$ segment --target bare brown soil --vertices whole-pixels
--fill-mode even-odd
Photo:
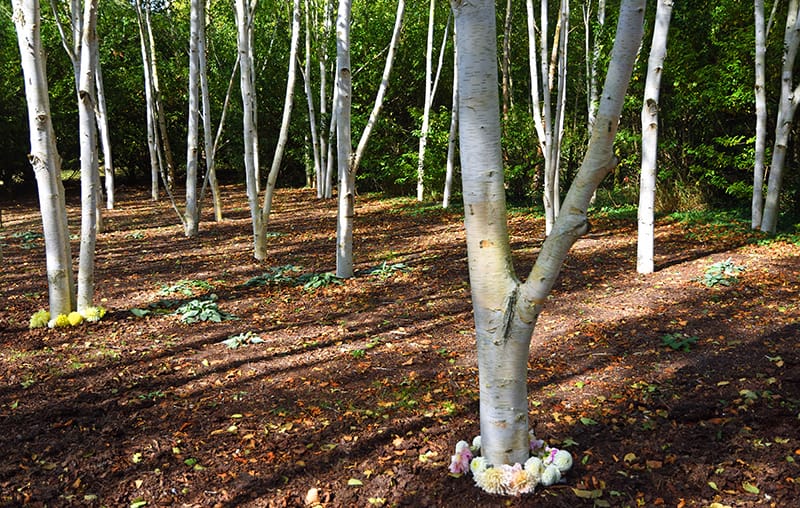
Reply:
[[[224,223],[203,222],[199,239],[186,239],[167,203],[152,204],[141,191],[121,190],[117,210],[109,211],[97,247],[96,301],[110,310],[100,322],[66,329],[28,329],[30,314],[47,306],[45,264],[36,202],[29,199],[3,204],[3,254],[0,301],[0,506],[219,507],[321,506],[716,506],[800,506],[800,247],[782,241],[759,245],[757,236],[732,225],[701,225],[663,219],[657,227],[658,272],[648,276],[635,274],[635,224],[631,219],[596,219],[591,233],[575,245],[532,339],[529,381],[530,417],[538,436],[572,452],[575,462],[564,483],[509,501],[482,493],[468,477],[452,478],[446,469],[455,443],[479,433],[477,371],[461,215],[405,200],[358,197],[355,250],[358,277],[308,290],[295,278],[334,270],[335,202],[316,200],[310,190],[279,191],[272,221],[268,261],[252,260],[249,218],[244,195],[228,187]],[[543,221],[518,212],[509,218],[518,271],[527,274],[541,243]],[[214,293],[220,309],[237,319],[183,324],[174,307]],[[708,287],[696,281],[712,263],[727,260],[746,268],[734,285]],[[247,331],[264,340],[232,349],[220,342]],[[73,197],[70,218],[77,234],[79,217]],[[266,284],[282,268],[289,279]],[[384,276],[367,272],[383,265]],[[130,309],[151,311],[139,318]]]

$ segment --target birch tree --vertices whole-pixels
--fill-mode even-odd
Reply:
[[[753,191],[751,209],[751,229],[758,229],[761,224],[764,202],[764,186],[767,133],[766,71],[766,59],[767,41],[779,2],[778,0],[774,1],[769,23],[765,23],[764,0],[754,0],[755,34],[755,79],[754,90],[756,122],[754,156]]]
[[[500,133],[495,11],[494,2],[453,0],[457,31],[459,86],[459,129],[468,260],[475,324],[479,368],[481,444],[482,454],[488,463],[496,466],[526,462],[529,454],[527,382],[527,366],[531,337],[535,324],[570,247],[589,228],[586,213],[592,193],[615,163],[612,149],[625,94],[641,39],[645,0],[624,0],[621,6],[616,38],[597,118],[582,165],[565,198],[561,213],[555,222],[526,281],[522,283],[514,273],[507,224]]]
[[[294,0],[292,14],[292,25],[289,60],[289,64],[281,125],[275,151],[267,180],[261,214],[261,231],[263,252],[255,254],[257,259],[264,259],[266,255],[266,229],[268,224],[276,182],[288,138],[291,115],[293,107],[294,88],[296,80],[297,54],[299,45],[300,17],[301,13],[300,0]]]
[[[445,209],[449,207],[450,197],[452,193],[452,186],[454,177],[456,160],[456,150],[458,127],[458,100],[459,96],[458,87],[458,48],[454,43],[454,67],[451,115],[451,119],[448,137],[448,147],[446,163],[445,181],[442,205]],[[457,37],[455,27],[454,29],[454,42]]]
[[[199,150],[200,88],[199,51],[200,25],[205,23],[204,9],[202,0],[191,0],[190,5],[189,73],[188,94],[187,158],[186,163],[186,203],[183,223],[185,235],[190,238],[197,236],[199,225],[199,211],[197,195],[197,185]]]
[[[425,85],[422,123],[419,144],[417,179],[417,201],[422,201],[424,193],[424,163],[425,153],[429,123],[430,111],[432,103],[432,59],[435,12],[435,0],[430,0],[426,49]]]
[[[61,160],[57,150],[51,115],[45,66],[46,59],[40,32],[41,21],[39,0],[12,0],[13,18],[16,29],[26,96],[31,147],[28,157],[34,172],[37,183],[45,246],[50,316],[67,314],[75,309],[75,297],[70,244],[64,192],[61,176]]]
[[[153,67],[150,61],[149,41],[145,25],[144,11],[141,4],[141,0],[134,0],[133,4],[136,15],[142,61],[145,96],[145,104],[148,152],[150,157],[151,191],[151,199],[156,202],[159,198],[159,186],[158,181],[160,170],[159,152],[156,122],[156,109],[154,101],[151,71]]]
[[[352,235],[355,193],[355,176],[352,171],[351,110],[351,101],[352,79],[350,63],[350,38],[351,0],[339,0],[336,25],[337,45],[336,93],[336,108],[337,156],[339,179],[339,190],[337,224],[336,259],[336,276],[346,278],[353,276]]]
[[[601,54],[600,39],[605,28],[606,6],[605,0],[598,0],[597,4],[596,27],[592,34],[591,27],[591,1],[585,2],[583,11],[585,32],[586,74],[587,78],[586,82],[587,90],[586,94],[587,102],[587,130],[591,133],[599,101],[598,67]],[[590,47],[590,32],[591,34],[591,50]]]
[[[95,65],[97,61],[97,36],[96,32],[97,10],[97,0],[85,0],[84,5],[82,29],[78,86],[78,99],[81,170],[81,232],[78,277],[77,308],[79,312],[93,307],[94,289],[94,268],[97,227],[97,204],[99,178],[98,169],[97,134],[95,114]]]
[[[658,0],[655,23],[648,64],[643,105],[641,114],[642,130],[642,153],[638,215],[637,260],[637,271],[644,274],[652,273],[654,269],[654,214],[656,187],[658,134],[658,123],[660,84],[667,45],[667,39],[673,4],[673,0]]]
[[[527,9],[531,90],[535,125],[540,149],[544,158],[544,189],[543,198],[546,222],[546,234],[550,234],[555,220],[559,213],[560,203],[559,172],[565,110],[567,59],[567,47],[569,27],[569,4],[567,0],[561,0],[556,27],[554,31],[552,53],[549,49],[548,0],[541,0],[538,30],[532,0],[526,0]],[[537,61],[537,50],[540,56]],[[539,35],[537,45],[537,31]]]
[[[800,102],[800,82],[794,83],[794,66],[800,44],[800,0],[789,0],[784,37],[780,95],[776,120],[775,137],[770,164],[766,198],[764,202],[764,209],[760,226],[761,230],[770,233],[776,232],[780,206],[780,195],[790,135],[795,113]]]
[[[248,203],[251,216],[254,242],[254,254],[258,260],[258,253],[265,251],[262,242],[260,213],[258,201],[258,186],[256,169],[258,165],[258,150],[256,116],[256,99],[253,72],[253,53],[251,49],[255,1],[245,0],[235,0],[235,9],[237,29],[237,47],[240,66],[240,85],[243,107],[243,117],[244,163]]]

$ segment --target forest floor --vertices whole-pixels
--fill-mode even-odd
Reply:
[[[787,241],[769,240],[722,216],[691,214],[662,218],[657,225],[657,272],[648,276],[636,274],[635,219],[629,214],[595,216],[591,233],[575,245],[536,328],[529,361],[529,415],[537,436],[572,453],[575,463],[563,482],[522,497],[506,499],[482,493],[468,476],[452,477],[447,470],[456,442],[479,434],[477,369],[462,215],[410,200],[359,196],[355,221],[356,277],[340,283],[320,274],[334,270],[336,202],[316,200],[310,190],[282,190],[276,195],[266,262],[253,261],[249,212],[241,190],[225,188],[225,221],[213,223],[206,209],[199,239],[186,239],[166,199],[154,205],[142,191],[120,189],[116,209],[105,214],[106,231],[97,238],[96,302],[109,310],[100,322],[65,328],[28,330],[30,315],[48,305],[40,220],[35,198],[3,203],[3,257],[0,285],[0,506],[218,507],[339,506],[513,506],[586,507],[799,506],[800,493],[800,246]],[[518,271],[527,274],[542,242],[543,220],[517,210],[508,218]],[[716,262],[745,268],[733,281],[707,272]],[[70,197],[70,221],[75,233],[80,229],[77,197]],[[221,322],[183,323],[194,311]]]

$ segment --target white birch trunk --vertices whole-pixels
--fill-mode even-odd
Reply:
[[[45,66],[46,59],[40,33],[41,20],[39,0],[12,0],[12,16],[16,29],[24,81],[27,106],[31,148],[29,157],[37,183],[45,246],[46,266],[48,285],[49,309],[52,316],[67,314],[75,309],[75,297],[71,253],[64,192],[61,176],[61,160],[56,148],[55,135],[52,124]]]
[[[336,25],[337,39],[337,55],[336,90],[337,154],[339,177],[336,255],[336,273],[338,277],[348,278],[353,276],[352,230],[353,224],[355,192],[355,179],[351,165],[352,146],[351,137],[351,97],[350,34],[351,0],[340,0]]]
[[[356,149],[351,170],[355,176],[356,174],[368,142],[370,135],[379,116],[389,84],[389,80],[402,26],[405,7],[405,0],[399,0],[397,6],[395,22],[391,39],[389,44],[388,51],[380,85],[377,92],[374,105],[367,122]]]
[[[538,315],[552,287],[569,248],[588,228],[586,212],[592,193],[614,164],[612,148],[625,93],[641,38],[645,0],[625,0],[622,5],[617,36],[596,126],[581,168],[565,199],[563,210],[546,241],[526,283],[521,285],[514,273],[507,228],[500,133],[494,3],[487,0],[474,2],[454,0],[459,52],[459,104],[462,174],[470,279],[475,320],[479,367],[482,455],[493,465],[523,463],[529,456],[527,384],[527,365],[531,335]]]
[[[213,135],[211,108],[207,69],[205,19],[206,21],[207,4],[205,0],[201,0],[201,21],[198,27],[198,69],[200,81],[205,160],[206,160],[206,175],[203,181],[203,191],[208,184],[211,189],[215,222],[223,221],[221,197],[216,174],[215,163],[216,141],[221,133],[224,123],[224,111],[228,104],[232,86],[233,75],[229,84],[224,101],[223,110],[217,132],[217,139]],[[198,218],[202,206],[203,192],[201,191],[198,206]],[[235,67],[239,66],[237,61]]]
[[[775,234],[777,227],[778,218],[780,211],[780,195],[790,134],[795,113],[800,102],[800,82],[795,86],[793,82],[794,65],[800,44],[800,0],[790,0],[787,13],[787,19],[784,40],[784,47],[783,62],[781,74],[781,89],[776,122],[775,137],[769,173],[767,192],[760,229],[765,232]]]
[[[446,166],[446,171],[442,205],[445,209],[449,207],[450,198],[452,193],[452,185],[455,171],[456,159],[456,147],[458,136],[458,101],[459,97],[458,82],[458,49],[455,43],[457,38],[455,26],[454,28],[454,67],[451,118],[448,140],[448,148]]]
[[[144,23],[149,43],[148,42],[151,85],[153,89],[154,114],[157,126],[157,134],[160,133],[160,137],[156,144],[163,153],[163,159],[166,163],[167,179],[165,185],[171,190],[176,179],[174,160],[169,139],[166,121],[166,114],[164,110],[158,74],[158,69],[154,37],[150,17],[151,11],[149,7],[144,14]],[[161,168],[163,172],[163,164],[160,164]]]
[[[158,182],[159,174],[159,165],[155,113],[155,108],[153,96],[152,78],[151,73],[150,54],[148,46],[149,42],[146,33],[144,15],[140,0],[134,0],[134,7],[136,14],[140,43],[140,48],[143,67],[143,72],[145,96],[145,103],[147,130],[147,143],[150,160],[151,178],[151,199],[156,202],[159,198],[159,186]]]
[[[305,51],[303,76],[304,80],[304,91],[306,96],[309,121],[309,128],[311,136],[311,158],[313,166],[313,177],[310,185],[315,186],[317,193],[317,198],[321,197],[321,187],[320,183],[321,171],[320,146],[319,134],[316,116],[316,109],[312,89],[311,62],[311,25],[308,0],[305,0],[304,4],[305,12]]]
[[[299,44],[300,20],[300,0],[294,0],[292,14],[292,25],[288,72],[282,119],[277,143],[270,171],[268,175],[261,212],[261,227],[260,234],[266,237],[268,223],[278,174],[287,142],[293,105],[294,90],[296,81],[297,55]],[[266,251],[264,251],[258,259],[266,258]],[[265,237],[261,244],[266,248],[266,239]]]
[[[648,274],[654,272],[654,222],[657,168],[658,130],[659,97],[662,72],[667,49],[667,39],[673,4],[673,0],[658,0],[652,43],[649,57],[644,96],[644,102],[641,114],[642,130],[642,154],[638,216],[637,257],[637,273]]]
[[[254,243],[254,257],[259,260],[263,259],[258,256],[265,251],[264,236],[260,234],[261,228],[261,216],[258,201],[256,142],[257,132],[255,116],[255,91],[253,85],[253,69],[252,52],[250,48],[252,25],[252,12],[250,4],[247,0],[236,0],[235,4],[237,28],[237,44],[240,66],[240,86],[243,105],[243,123],[244,161],[248,202],[252,223]]]
[[[197,185],[199,150],[199,114],[200,102],[199,63],[199,24],[204,22],[204,17],[201,11],[201,0],[191,0],[190,5],[189,73],[188,94],[187,158],[186,163],[186,177],[184,225],[184,232],[186,237],[191,238],[198,236],[199,222],[199,214],[197,194]]]
[[[333,0],[324,0],[325,4],[323,24],[323,29],[320,46],[320,57],[319,61],[320,81],[319,91],[320,99],[320,128],[319,132],[320,150],[320,175],[318,181],[318,197],[328,199],[332,198],[332,150],[331,143],[335,126],[335,114],[328,115],[327,102],[327,79],[329,62],[327,43],[332,31],[332,22]],[[336,98],[333,96],[331,110],[335,111]],[[328,136],[324,136],[326,121],[328,126]]]
[[[95,113],[100,141],[102,147],[104,172],[103,170],[106,195],[106,209],[110,210],[114,209],[115,203],[115,192],[114,169],[112,152],[108,122],[108,117],[101,66],[98,52],[96,52],[95,78],[97,107]]]
[[[588,48],[589,44],[589,35],[590,13],[587,9],[585,17],[586,31],[586,47],[587,83],[587,127],[590,134],[596,117],[599,101],[598,67],[601,54],[600,39],[605,27],[605,22],[606,4],[605,0],[598,0],[597,23],[597,28],[593,35],[591,53]]]
[[[95,115],[95,72],[97,40],[96,28],[97,0],[86,0],[84,5],[80,57],[80,69],[78,87],[78,99],[81,175],[81,232],[78,274],[77,310],[81,311],[93,306],[94,290],[94,266],[97,229],[98,162],[96,120]]]
[[[419,143],[417,177],[417,201],[422,201],[424,194],[424,161],[429,125],[429,119],[432,100],[432,60],[435,13],[435,0],[430,0],[429,15],[426,49],[426,68],[425,79],[424,102],[422,123]]]
[[[763,211],[765,164],[765,156],[767,136],[766,74],[766,32],[764,12],[764,0],[754,0],[755,28],[755,81],[754,88],[756,121],[754,159],[753,188],[751,211],[751,229],[758,229],[761,224]]]

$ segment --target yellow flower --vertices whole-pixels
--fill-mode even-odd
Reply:
[[[86,321],[91,322],[95,322],[100,320],[106,313],[106,309],[101,306],[92,306],[94,307],[89,307],[82,310],[81,314]]]
[[[56,318],[52,319],[48,322],[48,327],[53,328],[64,327],[69,326],[70,322],[68,316],[65,314],[59,314]]]
[[[75,326],[79,324],[83,321],[83,317],[79,312],[73,311],[67,317],[68,321],[71,326]]]

